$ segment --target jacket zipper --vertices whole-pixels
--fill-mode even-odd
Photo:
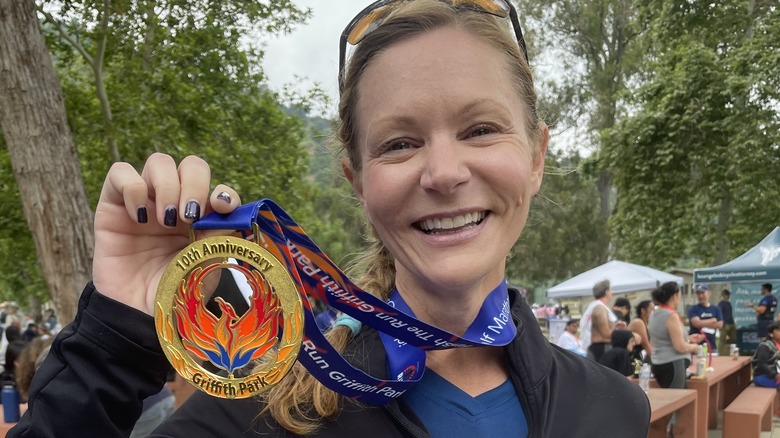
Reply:
[[[431,438],[426,434],[420,434],[420,429],[399,412],[399,409],[396,402],[383,406],[383,408],[401,427],[409,433],[415,438]]]

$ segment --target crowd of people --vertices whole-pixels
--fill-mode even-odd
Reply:
[[[593,300],[586,308],[579,320],[573,319],[567,322],[565,330],[556,343],[561,347],[587,357],[627,376],[638,375],[643,363],[651,364],[652,372],[661,387],[684,388],[692,356],[699,353],[701,345],[706,345],[715,352],[718,345],[715,333],[724,327],[724,313],[727,313],[733,325],[733,315],[721,310],[727,307],[722,302],[717,305],[710,304],[710,290],[707,284],[696,285],[695,290],[697,302],[687,310],[688,330],[684,319],[678,311],[682,298],[680,287],[676,282],[664,283],[651,292],[652,300],[643,300],[635,305],[633,319],[630,314],[631,302],[625,297],[619,297],[612,302],[613,296],[609,280],[603,280],[593,286]],[[732,340],[733,334],[723,331],[720,342]],[[727,299],[729,292],[725,290],[723,296]],[[579,328],[580,337],[576,336]]]
[[[17,302],[13,301],[0,302],[0,381],[4,384],[14,384],[20,393],[22,400],[26,400],[32,377],[46,354],[54,336],[61,330],[53,309],[46,309],[40,317],[34,318],[24,313]]]
[[[652,300],[643,300],[636,305],[634,319],[626,320],[630,303],[626,297],[617,298],[609,311],[612,298],[609,281],[605,280],[593,285],[594,300],[588,305],[581,318],[567,320],[565,329],[556,342],[560,347],[591,359],[626,376],[637,375],[642,363],[650,363],[653,377],[661,388],[685,388],[692,360],[703,353],[728,356],[737,339],[730,289],[722,289],[718,304],[711,303],[711,290],[708,284],[698,284],[694,286],[696,302],[689,306],[684,319],[680,312],[682,297],[680,286],[674,282],[664,283],[651,292]],[[755,311],[759,338],[759,343],[752,357],[754,385],[780,389],[780,318],[774,319],[778,301],[772,294],[772,284],[766,283],[761,286],[762,297],[758,303],[748,303],[747,306]],[[780,416],[780,409],[774,412]]]

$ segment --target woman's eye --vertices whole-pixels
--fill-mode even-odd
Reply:
[[[386,152],[409,149],[413,147],[412,144],[406,141],[396,141],[388,143],[383,149]]]
[[[487,135],[492,133],[495,132],[495,129],[489,126],[478,126],[473,129],[469,132],[467,136],[471,138],[471,137],[475,137]]]

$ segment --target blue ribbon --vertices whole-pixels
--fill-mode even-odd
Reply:
[[[317,380],[327,387],[343,395],[374,405],[384,405],[403,394],[411,385],[419,381],[424,371],[426,350],[508,345],[517,333],[509,312],[509,301],[506,282],[502,281],[487,297],[477,317],[463,336],[458,336],[417,319],[398,293],[394,291],[389,301],[385,302],[357,287],[316,245],[285,211],[271,200],[266,199],[241,206],[228,215],[213,213],[192,224],[195,230],[219,229],[224,230],[252,230],[255,223],[259,230],[258,242],[285,264],[299,290],[305,309],[305,326],[302,346],[298,359]],[[391,379],[377,379],[352,366],[331,345],[317,327],[314,314],[308,304],[307,295],[312,295],[332,307],[379,331],[388,356],[388,366]],[[245,233],[246,238],[256,237]]]

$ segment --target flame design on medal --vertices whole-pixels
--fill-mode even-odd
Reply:
[[[177,316],[177,326],[184,347],[202,360],[208,360],[217,367],[226,370],[232,378],[235,370],[245,367],[250,360],[258,359],[277,343],[278,328],[281,321],[281,309],[278,298],[271,292],[269,283],[258,273],[239,265],[226,266],[222,264],[214,264],[204,269],[196,268],[182,284],[176,297],[174,311]],[[240,271],[246,276],[253,292],[250,300],[251,306],[245,314],[239,317],[231,304],[226,302],[220,296],[215,299],[221,311],[219,319],[206,309],[201,292],[203,278],[215,269],[229,267]]]
[[[284,265],[269,252],[258,245],[240,238],[223,236],[204,239],[192,243],[178,254],[166,269],[158,288],[155,312],[156,328],[164,353],[179,374],[201,390],[211,395],[224,398],[243,398],[253,396],[270,388],[284,377],[296,360],[303,337],[303,306],[297,289]],[[249,309],[242,315],[238,315],[233,306],[220,297],[214,299],[222,313],[218,317],[205,308],[204,281],[207,276],[225,268],[231,268],[243,274],[252,291],[249,301]],[[202,366],[207,361],[223,371],[214,375]],[[240,260],[242,264],[228,263],[228,257]]]

